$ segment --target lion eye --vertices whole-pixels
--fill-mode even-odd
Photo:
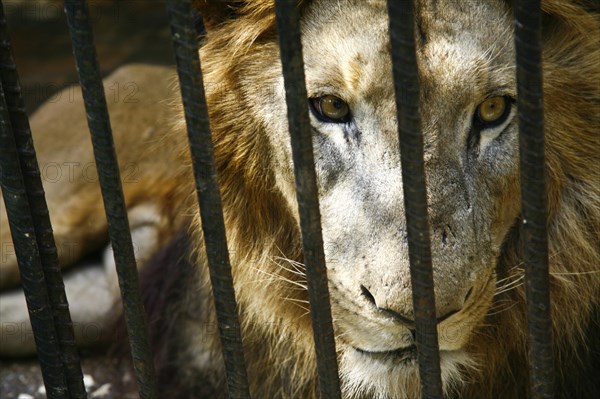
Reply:
[[[495,96],[487,99],[478,105],[475,116],[478,123],[482,129],[493,127],[502,124],[508,116],[510,112],[510,99],[506,96]]]
[[[350,119],[350,107],[345,101],[334,95],[325,95],[323,96],[309,99],[310,108],[313,113],[320,121],[331,123],[347,123]]]

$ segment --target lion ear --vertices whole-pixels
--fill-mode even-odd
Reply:
[[[244,9],[253,4],[251,3],[259,3],[270,4],[274,3],[274,0],[193,0],[192,5],[200,14],[207,29],[210,29],[215,26],[222,24],[227,21],[238,17],[244,13]]]
[[[192,5],[201,14],[205,26],[208,30],[234,19],[245,17],[249,17],[254,20],[271,19],[274,14],[275,0],[192,0]],[[306,4],[309,0],[296,0],[299,6]]]

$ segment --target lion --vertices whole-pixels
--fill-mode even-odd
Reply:
[[[416,38],[436,311],[444,395],[449,398],[528,398],[527,337],[520,204],[516,69],[511,1],[459,2],[452,0],[420,0],[416,2]],[[313,137],[323,233],[341,387],[344,399],[420,397],[420,387],[415,346],[413,314],[386,3],[382,0],[299,0],[306,81]],[[273,0],[198,0],[193,3],[203,15],[207,30],[200,51],[251,394],[257,398],[318,398],[315,355],[309,312]],[[133,236],[136,246],[162,398],[217,398],[226,396],[225,373],[219,342],[183,118],[173,70],[164,67],[134,66],[121,68],[105,82],[137,82],[139,102],[109,104]],[[543,65],[552,329],[556,372],[556,398],[583,398],[599,396],[600,214],[600,19],[596,3],[584,0],[543,0]],[[59,246],[72,241],[78,244],[62,262],[65,267],[85,263],[85,273],[71,267],[64,276],[75,322],[106,322],[117,294],[99,191],[88,180],[78,179],[45,186]],[[41,165],[69,157],[83,164],[92,160],[79,93],[72,103],[48,103],[31,118]],[[32,344],[8,340],[7,325],[26,318],[15,288],[2,294],[2,354],[20,355],[34,350]],[[8,253],[1,269],[5,290],[17,282],[15,255]],[[100,284],[102,297],[91,306],[76,289]],[[95,251],[104,251],[103,257],[81,259]],[[128,164],[135,172],[133,181],[126,181]],[[3,227],[2,243],[11,240]],[[82,344],[90,339],[78,332]],[[102,308],[89,316],[90,307]]]

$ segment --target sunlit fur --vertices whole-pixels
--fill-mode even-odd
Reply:
[[[272,142],[265,137],[275,128],[285,127],[285,114],[275,114],[265,108],[266,118],[278,118],[270,125],[265,125],[260,103],[253,91],[264,89],[265,101],[282,100],[280,77],[274,76],[279,64],[271,1],[237,2],[228,18],[214,14],[201,52],[205,82],[209,82],[208,97],[230,242],[237,260],[234,271],[245,335],[250,341],[269,342],[268,349],[257,351],[253,344],[248,345],[248,370],[271,370],[251,377],[252,389],[258,396],[271,397],[277,392],[292,397],[311,396],[315,385],[314,354],[310,335],[305,292],[296,283],[306,281],[287,265],[272,259],[281,256],[301,262],[300,242],[292,194],[277,180],[291,175],[290,164],[273,165]],[[586,345],[585,331],[597,311],[600,282],[600,176],[596,165],[600,163],[598,80],[600,76],[597,15],[583,11],[583,2],[544,1],[544,77],[547,147],[550,251],[553,328],[560,386],[568,385],[569,374],[585,374],[571,354],[577,346]],[[495,269],[493,264],[471,306],[473,310],[454,322],[465,331],[463,350],[442,355],[442,375],[448,396],[481,398],[525,396],[527,382],[525,304],[519,238],[504,227],[505,241]],[[334,303],[333,312],[336,326],[342,384],[347,397],[401,398],[418,396],[419,386],[416,367],[398,371],[356,360],[345,344],[348,330],[336,324],[345,311]],[[503,214],[494,217],[515,222],[519,206],[518,179],[505,181],[495,204],[480,204]],[[324,1],[316,8],[322,12],[338,7],[352,14],[356,2]],[[329,37],[304,37],[305,41],[335,42],[335,21]],[[500,50],[513,56],[511,30],[503,32],[508,47]],[[289,377],[289,385],[281,388],[282,363]],[[306,64],[309,95],[314,63]],[[489,53],[481,54],[482,59],[496,57],[492,46]],[[384,8],[381,1],[369,1],[370,6]],[[379,25],[382,21],[364,21],[365,26]],[[510,20],[510,7],[502,4]],[[252,260],[250,268],[243,262],[243,258]]]
[[[438,326],[443,388],[448,398],[507,399],[527,397],[528,378],[524,272],[520,233],[520,201],[517,111],[502,128],[471,144],[470,128],[475,107],[491,95],[517,96],[511,1],[419,0],[415,8],[419,74],[437,316],[461,308]],[[405,222],[386,6],[383,0],[307,0],[300,2],[306,81],[309,98],[334,93],[349,104],[357,125],[353,131],[311,118],[332,311],[344,399],[419,398],[420,383],[415,359],[393,365],[373,359],[352,348],[389,351],[413,343],[409,329],[377,311],[360,289],[365,285],[379,304],[411,317],[413,311],[405,232]],[[290,151],[273,0],[195,0],[208,28],[200,51],[251,392],[254,398],[316,398],[318,383]],[[544,92],[550,276],[557,398],[598,397],[600,268],[600,35],[598,11],[592,0],[544,0]],[[123,68],[110,79],[138,82],[152,104],[109,104],[121,165],[139,162],[140,179],[123,187],[129,208],[148,202],[160,213],[140,220],[157,220],[158,241],[164,244],[144,274],[157,291],[146,296],[166,302],[149,317],[153,329],[156,317],[166,319],[166,328],[151,331],[160,340],[156,358],[164,397],[225,397],[225,377],[211,294],[200,220],[197,209],[183,114],[176,87],[166,90],[162,77],[176,81],[161,69],[140,66]],[[81,253],[93,251],[106,234],[99,190],[78,182],[48,186],[47,193],[58,242],[77,240]],[[45,105],[31,121],[41,160],[72,159],[86,148],[82,162],[92,162],[83,110],[78,117],[65,102]],[[182,225],[189,238],[193,268],[181,280],[164,278],[182,258],[170,255],[168,240]],[[0,268],[7,286],[17,281],[16,262],[11,256]],[[169,291],[162,291],[161,281],[169,280]],[[2,243],[11,240],[3,230]],[[85,305],[87,297],[75,302]]]

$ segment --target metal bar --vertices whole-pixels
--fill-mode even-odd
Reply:
[[[83,382],[83,375],[74,335],[73,327],[59,264],[58,255],[53,234],[46,201],[28,119],[26,114],[18,76],[12,53],[3,6],[0,0],[0,76],[19,158],[32,219],[41,262],[53,315],[55,329],[60,346],[64,370],[70,398],[86,398],[87,396]]]
[[[552,325],[551,321],[548,258],[548,246],[546,225],[547,219],[547,204],[545,176],[545,169],[543,107],[543,91],[541,31],[541,19],[540,0],[518,0],[514,4],[516,53],[517,59],[517,85],[519,118],[521,175],[522,224],[521,229],[524,245],[525,274],[529,344],[530,392],[532,398],[552,398],[554,390],[554,359],[552,342]]]
[[[407,228],[411,280],[412,284],[419,368],[423,398],[442,398],[442,390],[433,279],[427,207],[427,198],[423,154],[423,139],[421,128],[419,101],[419,79],[417,67],[414,31],[414,10],[413,1],[404,1],[388,0],[388,4],[394,80],[398,118],[403,186]]]
[[[303,245],[303,252],[308,284],[308,291],[317,361],[321,398],[340,398],[341,396],[328,286],[323,243],[312,141],[312,130],[308,113],[300,28],[300,16],[296,0],[276,0],[276,14],[282,65],[285,86],[289,128],[291,138],[296,185]]]
[[[195,180],[203,231],[222,349],[227,373],[227,383],[230,398],[249,398],[249,389],[235,295],[232,276],[219,188],[217,180],[209,120],[201,71],[197,38],[190,0],[167,0],[167,6],[172,33],[182,97],[194,170]]]
[[[152,353],[149,344],[144,309],[140,293],[136,264],[125,204],[104,91],[95,50],[88,7],[86,0],[65,0],[65,7],[72,43],[86,110],[108,225],[108,231],[114,254],[128,335],[141,398],[158,398]]]
[[[9,114],[4,95],[2,84],[0,82],[0,181],[13,241],[18,262],[22,286],[24,291],[45,386],[48,398],[68,398],[68,390],[64,370],[47,288],[30,207],[15,140],[12,130]]]

